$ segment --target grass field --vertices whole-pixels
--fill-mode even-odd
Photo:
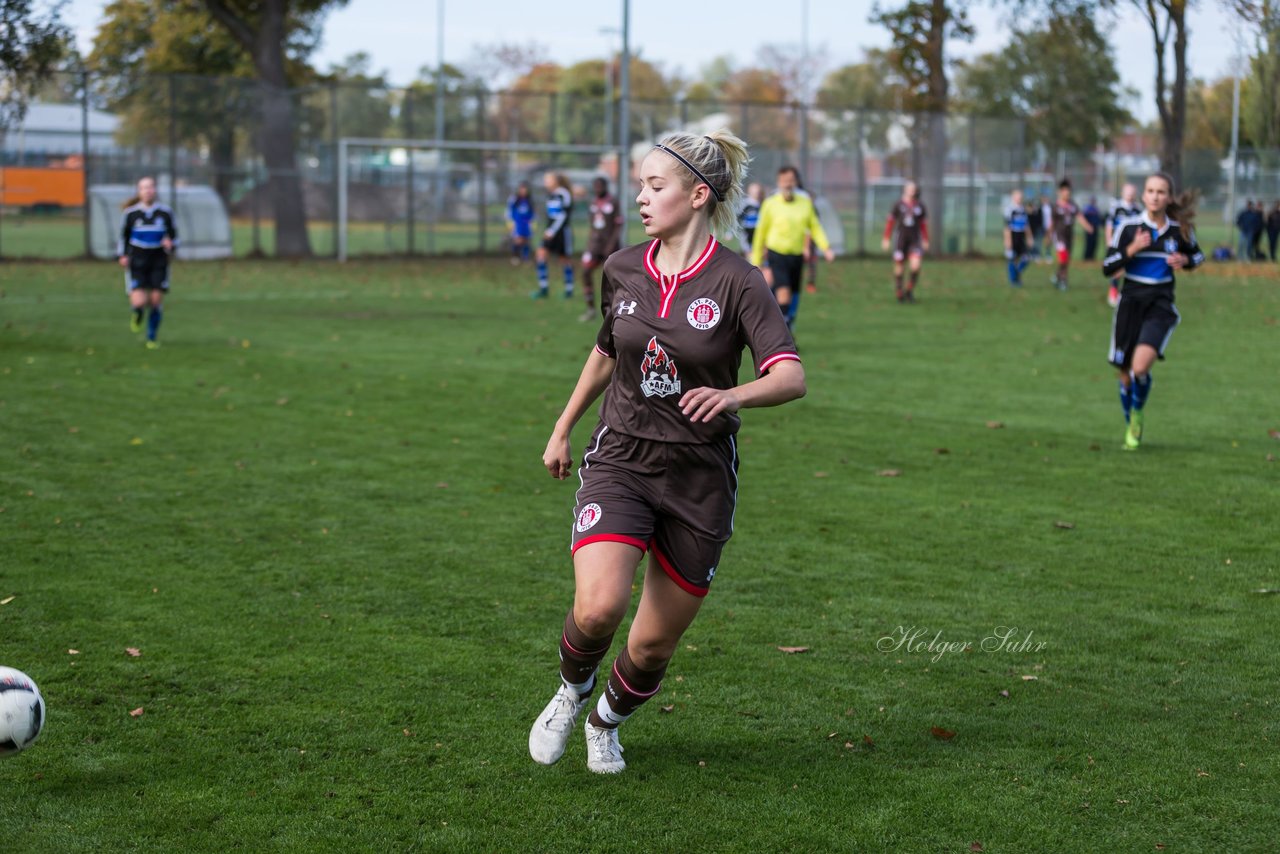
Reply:
[[[1077,269],[1071,292],[1055,293],[1035,266],[1024,291],[1009,291],[995,262],[928,266],[917,306],[893,304],[884,263],[844,262],[823,269],[820,293],[804,297],[798,330],[810,395],[784,408],[746,412],[738,525],[711,594],[673,661],[661,694],[621,729],[630,769],[615,779],[588,774],[576,737],[562,763],[545,769],[526,757],[527,728],[556,685],[555,640],[573,589],[567,548],[574,485],[548,479],[539,456],[593,338],[576,302],[529,302],[530,270],[462,260],[413,263],[192,263],[178,265],[157,352],[127,333],[125,302],[110,264],[0,265],[0,426],[0,663],[25,670],[42,685],[50,717],[40,743],[0,767],[6,850],[853,851],[1208,851],[1274,851],[1280,772],[1275,629],[1280,589],[1277,346],[1280,288],[1272,270],[1213,267],[1179,283],[1182,324],[1157,372],[1140,453],[1120,451],[1123,424],[1104,354],[1110,321],[1099,276]],[[1007,626],[1014,649],[982,648]],[[895,643],[920,629],[914,648]]]

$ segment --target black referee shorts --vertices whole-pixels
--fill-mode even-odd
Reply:
[[[573,255],[572,240],[572,232],[567,224],[549,238],[544,238],[541,245],[549,254],[565,257],[569,257]]]
[[[1108,361],[1117,368],[1124,369],[1131,367],[1133,355],[1139,345],[1145,344],[1155,349],[1160,360],[1165,358],[1164,352],[1173,332],[1180,322],[1180,316],[1174,304],[1172,285],[1143,285],[1126,282],[1115,310]]]
[[[783,254],[768,250],[767,255],[767,263],[773,278],[772,286],[775,292],[779,287],[787,287],[794,291],[801,285],[804,265],[804,256]]]

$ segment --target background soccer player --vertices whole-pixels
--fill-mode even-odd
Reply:
[[[572,471],[570,433],[601,392],[600,420],[581,463],[573,533],[575,596],[560,637],[560,687],[530,729],[529,750],[534,761],[549,765],[561,758],[577,719],[596,686],[596,672],[630,606],[636,569],[647,550],[649,554],[640,601],[623,647],[584,726],[589,771],[614,774],[626,769],[616,728],[660,689],[662,677],[683,633],[694,619],[719,567],[721,551],[733,531],[738,465],[736,439],[741,408],[780,405],[805,394],[804,374],[790,334],[759,271],[712,235],[733,235],[748,157],[745,143],[725,131],[708,136],[669,135],[640,164],[639,212],[650,242],[618,251],[606,261],[602,278],[603,323],[576,386],[548,441],[542,462],[553,477],[564,480]],[[751,351],[758,379],[736,384],[744,343]]]
[[[758,222],[760,208],[764,198],[764,188],[759,182],[753,182],[748,185],[738,217],[739,226],[741,230],[743,250],[744,254],[749,257],[751,252],[754,235]]]
[[[126,269],[126,288],[132,312],[130,328],[133,332],[141,331],[146,307],[151,307],[146,319],[146,345],[149,350],[158,348],[157,334],[163,315],[163,299],[169,288],[169,262],[178,240],[172,209],[156,202],[156,184],[152,177],[144,177],[137,182],[137,195],[124,203],[122,231],[117,255],[119,264]]]
[[[1059,183],[1057,198],[1052,209],[1051,224],[1055,247],[1057,269],[1051,281],[1058,290],[1066,290],[1068,286],[1068,275],[1073,241],[1074,227],[1077,223],[1088,233],[1092,233],[1093,227],[1085,218],[1081,210],[1071,198],[1071,185],[1069,180],[1065,178]]]
[[[1028,215],[1023,203],[1023,193],[1019,188],[1011,192],[1010,202],[1004,209],[1004,228],[1003,232],[1005,255],[1007,262],[1007,272],[1010,286],[1017,288],[1022,286],[1021,275],[1029,261],[1027,254],[1028,248],[1027,238],[1028,222]]]
[[[799,175],[794,166],[783,166],[777,174],[777,192],[764,200],[753,239],[751,261],[758,267],[767,260],[767,265],[763,269],[765,279],[770,285],[788,326],[793,326],[798,311],[799,295],[803,272],[806,236],[811,236],[829,263],[835,257],[810,197],[799,190]]]
[[[895,204],[888,215],[882,241],[882,250],[889,250],[893,236],[893,277],[895,294],[899,302],[915,302],[914,291],[918,281],[924,252],[929,248],[926,208],[920,200],[917,182],[909,181],[904,185],[902,196]],[[908,283],[904,290],[904,262],[910,270]]]
[[[593,270],[602,266],[609,255],[618,250],[623,219],[618,201],[609,192],[608,181],[600,176],[593,180],[593,196],[589,209],[590,228],[587,249],[582,256],[583,286],[586,309],[580,317],[581,321],[585,322],[595,318]]]
[[[555,172],[547,172],[544,176],[544,187],[547,193],[546,211],[547,223],[542,242],[536,253],[538,288],[531,296],[535,298],[547,298],[549,289],[548,278],[548,259],[553,256],[559,258],[564,270],[564,295],[567,300],[573,296],[572,236],[571,217],[573,204],[572,187],[566,175]]]
[[[1174,200],[1172,179],[1160,172],[1147,177],[1142,196],[1144,215],[1128,219],[1116,230],[1103,267],[1104,275],[1124,274],[1123,290],[1113,320],[1109,360],[1118,370],[1120,398],[1127,425],[1123,447],[1135,451],[1142,443],[1145,407],[1152,385],[1150,370],[1156,360],[1163,360],[1166,346],[1181,318],[1174,304],[1175,271],[1193,269],[1205,260],[1192,231],[1194,212],[1191,195],[1185,193]]]
[[[1137,199],[1137,189],[1133,183],[1125,183],[1122,189],[1121,198],[1114,202],[1109,212],[1105,227],[1105,240],[1108,247],[1112,244],[1114,235],[1124,220],[1141,215],[1143,210]],[[1114,308],[1118,302],[1120,297],[1119,286],[1123,279],[1123,274],[1118,274],[1109,281],[1108,304]]]
[[[515,265],[528,260],[532,233],[532,223],[535,213],[528,182],[521,182],[513,195],[509,198],[507,208],[507,217],[509,225],[512,254],[511,264]]]

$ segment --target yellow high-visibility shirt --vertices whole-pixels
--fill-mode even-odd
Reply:
[[[752,245],[751,262],[758,267],[762,264],[766,249],[780,254],[799,255],[803,253],[806,233],[811,234],[813,241],[821,251],[829,249],[829,242],[817,215],[811,198],[796,192],[788,203],[779,192],[765,199],[761,207]]]

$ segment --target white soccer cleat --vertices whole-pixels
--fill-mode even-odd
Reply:
[[[578,698],[577,692],[562,683],[555,695],[535,721],[529,735],[529,750],[531,758],[540,764],[551,765],[560,759],[563,754],[578,717],[587,700]]]
[[[624,771],[627,765],[622,757],[623,749],[619,742],[616,728],[597,728],[588,721],[584,725],[587,747],[587,766],[590,771],[601,774],[615,774]]]

